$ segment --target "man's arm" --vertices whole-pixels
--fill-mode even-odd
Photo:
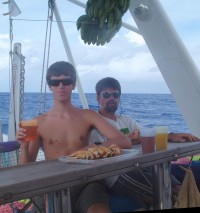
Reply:
[[[94,144],[96,142],[103,142],[107,141],[107,138],[100,133],[95,129],[93,129],[90,134],[89,139],[89,144]]]
[[[199,138],[191,134],[185,133],[172,133],[172,132],[168,134],[168,141],[171,142],[195,142],[200,140]]]
[[[20,143],[20,149],[19,160],[19,164],[24,164],[30,162],[29,153],[28,148],[29,150],[29,146],[23,145],[24,144],[19,141]],[[27,141],[26,143],[29,145]]]
[[[116,144],[122,148],[127,149],[131,148],[132,146],[131,140],[127,137],[125,135],[110,124],[103,118],[99,114],[94,111],[91,110],[90,118],[88,119],[92,119],[93,124],[95,129],[97,129],[102,135],[106,137],[107,140],[104,142],[104,146],[109,146],[113,144]]]

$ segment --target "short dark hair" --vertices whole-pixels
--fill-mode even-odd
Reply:
[[[119,81],[114,78],[110,77],[105,77],[107,78],[104,78],[98,81],[95,88],[96,90],[97,95],[99,96],[102,91],[106,89],[115,89],[119,91],[119,92],[121,96],[121,87]]]
[[[54,63],[48,68],[46,76],[47,84],[48,82],[52,76],[56,76],[65,75],[71,77],[71,78],[75,84],[76,80],[76,72],[73,66],[73,65],[68,62],[64,61],[59,61]]]

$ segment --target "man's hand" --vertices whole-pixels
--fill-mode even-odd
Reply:
[[[20,143],[20,147],[23,148],[27,148],[29,146],[29,142],[25,140],[26,134],[26,129],[22,128],[19,128],[16,135],[16,140]]]
[[[138,129],[134,129],[128,136],[131,140],[133,145],[139,144],[142,142],[138,139],[140,138],[140,133]]]
[[[200,140],[199,138],[191,134],[185,133],[171,133],[169,134],[168,135],[168,141],[171,142],[195,142]]]

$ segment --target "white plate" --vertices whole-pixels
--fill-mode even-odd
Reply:
[[[122,149],[122,153],[120,155],[111,157],[98,159],[94,160],[79,159],[73,158],[75,157],[63,156],[58,158],[59,161],[66,163],[73,163],[88,164],[92,164],[96,162],[97,161],[111,161],[115,160],[119,158],[127,158],[131,156],[139,154],[139,150],[131,149]]]
[[[87,164],[91,164],[95,163],[95,160],[91,160],[81,159],[76,159],[75,157],[63,156],[61,157],[59,157],[58,160],[65,163],[74,163]]]

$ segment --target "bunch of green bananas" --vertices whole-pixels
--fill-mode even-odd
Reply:
[[[107,41],[107,43],[111,41],[111,40],[120,29],[122,24],[122,17],[128,9],[130,4],[130,0],[88,0],[86,4],[86,14],[79,17],[77,21],[77,27],[78,31],[80,28],[81,37],[84,42],[89,44],[104,45]]]

